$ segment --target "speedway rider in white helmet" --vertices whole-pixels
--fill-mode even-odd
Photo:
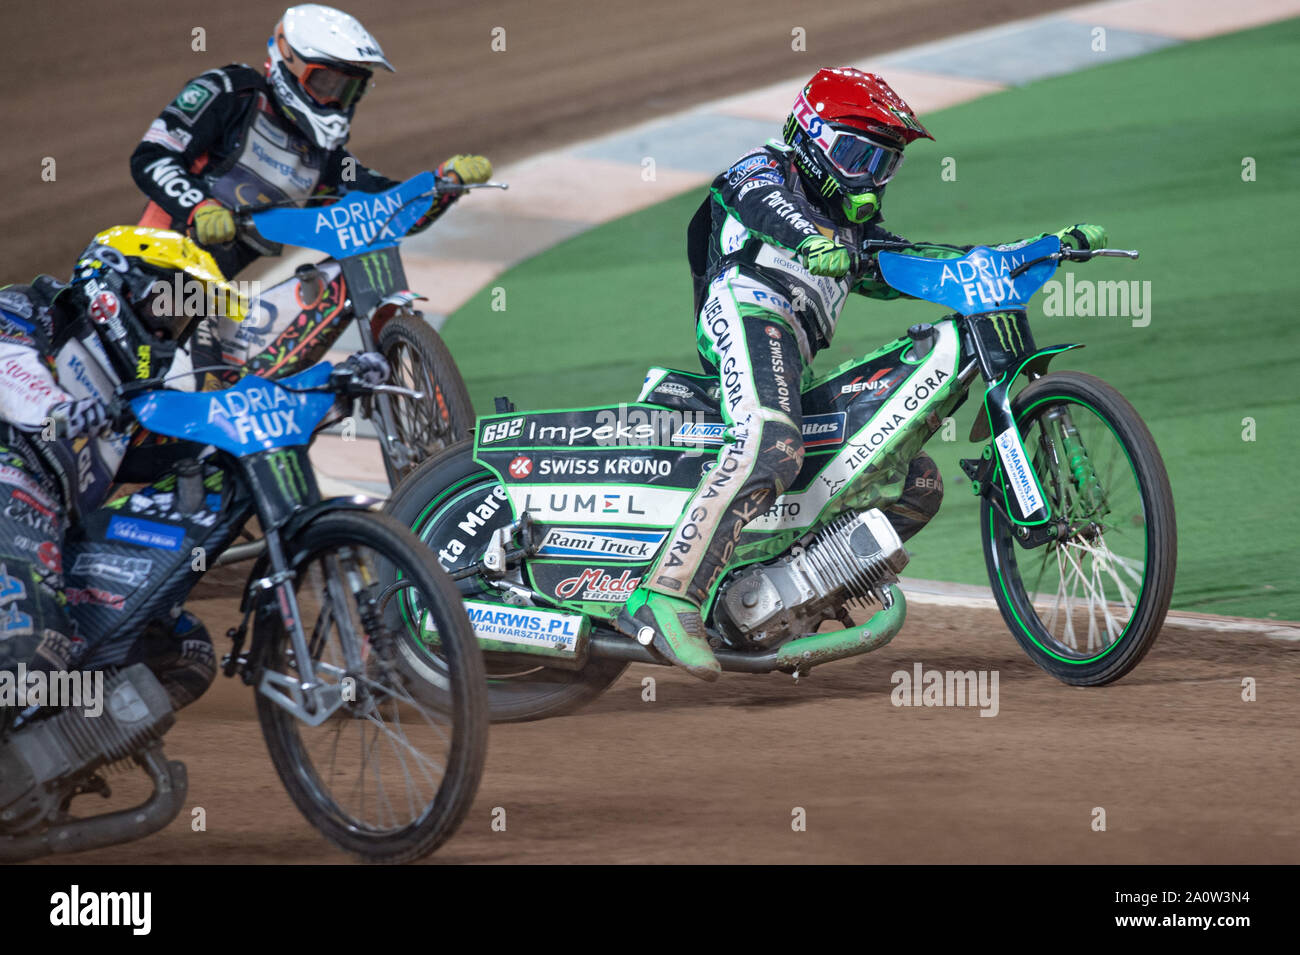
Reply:
[[[211,70],[191,79],[151,125],[131,157],[132,177],[150,201],[139,224],[184,232],[191,229],[229,278],[260,256],[278,254],[281,248],[254,235],[237,234],[233,210],[243,206],[357,190],[376,193],[397,184],[360,164],[345,148],[354,112],[377,67],[393,72],[377,40],[351,15],[324,5],[304,4],[288,8],[269,39],[264,74],[238,63]],[[484,183],[491,175],[491,163],[482,156],[456,155],[439,166],[436,174],[464,183]],[[455,199],[443,195],[411,231],[426,229]]]

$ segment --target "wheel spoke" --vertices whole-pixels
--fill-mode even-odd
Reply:
[[[1048,500],[1060,539],[1041,545],[1041,553],[1033,556],[1013,543],[1016,535],[1004,532],[1001,564],[1015,586],[1025,595],[1031,616],[1066,656],[1096,656],[1119,641],[1137,611],[1145,577],[1147,539],[1141,493],[1123,447],[1105,422],[1089,406],[1065,400],[1035,407],[1032,418],[1021,423],[1026,446],[1035,448],[1031,463]]]
[[[354,691],[325,722],[315,728],[286,716],[290,732],[300,741],[300,758],[319,804],[328,805],[355,830],[382,836],[402,831],[427,817],[449,772],[455,729],[450,714],[433,709],[414,695],[396,658],[395,642],[406,635],[392,630],[377,599],[392,587],[377,568],[386,565],[362,545],[347,545],[325,549],[303,563],[296,583],[304,627],[314,612],[311,647],[318,680],[341,691],[343,680]],[[418,590],[410,596],[427,603]],[[287,640],[280,653],[288,653]]]

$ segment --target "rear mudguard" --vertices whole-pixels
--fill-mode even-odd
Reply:
[[[1041,349],[1027,356],[987,388],[982,407],[972,426],[970,440],[978,444],[996,436],[992,445],[985,452],[985,458],[994,462],[993,472],[985,487],[976,492],[986,495],[1001,492],[1003,510],[1015,523],[1027,525],[1043,525],[1052,519],[1050,505],[1032,468],[1011,409],[1010,389],[1022,372],[1031,378],[1043,375],[1056,355],[1083,346],[1079,344],[1061,344]]]

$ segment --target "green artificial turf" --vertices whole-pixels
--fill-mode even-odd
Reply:
[[[1083,369],[1116,385],[1143,415],[1164,454],[1177,504],[1179,544],[1176,608],[1300,620],[1294,464],[1300,339],[1300,271],[1294,262],[1300,206],[1300,136],[1292,62],[1300,41],[1299,19],[1035,83],[924,117],[937,142],[916,144],[884,203],[888,227],[913,239],[994,244],[1088,220],[1108,227],[1111,246],[1142,250],[1139,262],[1112,259],[1071,266],[1079,279],[1149,281],[1152,320],[1146,328],[1119,317],[1044,317],[1039,296],[1031,313],[1038,344],[1081,341],[1089,347],[1061,357],[1055,367]],[[454,314],[443,331],[481,412],[490,410],[492,396],[509,395],[520,409],[588,405],[634,399],[647,365],[666,364],[696,370],[690,283],[684,252],[685,226],[703,194],[700,190],[589,231],[510,270],[493,285],[505,289],[505,310],[495,310],[487,288]],[[978,451],[965,440],[978,401],[958,412],[958,441],[929,444],[948,486],[943,511],[912,544],[911,575],[974,583],[986,582],[973,499],[955,461]],[[820,369],[861,354],[943,311],[921,301],[884,303],[855,298],[846,309],[833,345],[816,362]],[[955,161],[955,181],[942,178],[945,156]],[[1255,181],[1242,181],[1245,158],[1254,160]],[[1243,441],[1246,418],[1254,420],[1255,441]]]

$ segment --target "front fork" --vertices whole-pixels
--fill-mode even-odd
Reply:
[[[992,439],[978,459],[962,459],[961,466],[972,482],[972,493],[984,498],[1012,525],[1016,537],[1025,547],[1033,547],[1074,534],[1066,514],[1055,513],[1038,477],[1011,408],[1010,387],[1017,376],[1009,373],[989,385],[984,400]],[[1042,441],[1041,453],[1052,456],[1051,469],[1059,482],[1065,466],[1090,516],[1104,514],[1107,508],[1105,493],[1068,410],[1059,406],[1044,414],[1045,421],[1055,425],[1061,439],[1059,451],[1049,443]],[[1031,381],[1043,377],[1039,371],[1026,371]],[[1057,502],[1064,502],[1064,488],[1057,487]]]
[[[250,584],[254,588],[274,591],[273,600],[289,636],[292,653],[291,664],[297,675],[283,673],[263,664],[257,680],[257,691],[308,725],[317,726],[328,720],[346,701],[344,676],[363,673],[365,663],[362,636],[357,634],[345,609],[349,604],[344,589],[346,578],[336,559],[331,557],[324,568],[326,597],[312,640],[308,640],[294,587],[296,573],[288,567],[278,529],[265,535],[270,574]],[[343,654],[344,670],[315,661],[314,644],[327,638],[331,623],[337,626]],[[336,680],[327,682],[319,678],[318,669],[329,671]]]
[[[413,463],[409,450],[395,433],[395,421],[390,396],[382,392],[378,392],[370,397],[374,411],[372,418],[379,435],[383,453],[392,465],[395,472],[404,473]],[[375,314],[384,303],[379,305],[358,322],[358,330],[362,341],[363,351],[377,351],[377,346],[372,330],[372,322]]]
[[[1039,480],[1012,411],[1010,389],[1018,375],[1018,369],[1005,373],[987,386],[984,402],[991,439],[979,459],[961,459],[960,465],[972,483],[972,493],[983,498],[1010,523],[1017,538],[1025,547],[1034,547],[1057,538],[1057,523],[1050,501]],[[1031,380],[1042,376],[1036,371],[1028,371]]]
[[[1088,518],[1097,519],[1105,517],[1109,510],[1106,493],[1070,414],[1066,407],[1053,407],[1043,417],[1055,426],[1060,437],[1061,453],[1055,462],[1057,475],[1066,468]]]
[[[297,676],[279,672],[266,665],[262,666],[257,685],[258,692],[311,726],[321,724],[342,704],[340,687],[322,683],[317,679],[293,584],[296,576],[288,567],[278,530],[272,529],[265,536],[269,566],[269,574],[251,583],[252,588],[274,592],[271,596],[289,637]]]

